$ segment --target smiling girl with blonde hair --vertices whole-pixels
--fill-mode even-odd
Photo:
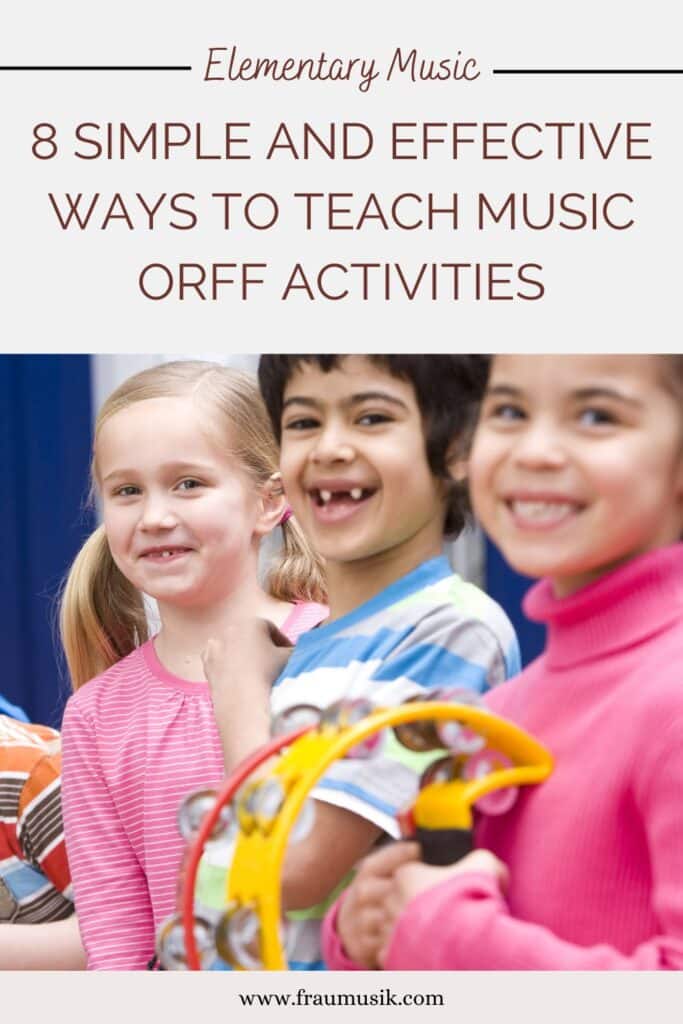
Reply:
[[[156,366],[127,380],[106,400],[96,423],[92,476],[102,501],[103,523],[86,542],[69,573],[61,610],[61,632],[75,693],[68,703],[63,726],[64,819],[77,908],[90,969],[142,969],[153,954],[155,927],[172,911],[183,842],[174,823],[178,805],[190,790],[218,784],[224,772],[220,742],[201,658],[204,647],[236,614],[269,620],[292,641],[326,615],[321,565],[288,512],[277,473],[277,448],[255,382],[247,375],[212,363],[185,361]],[[257,564],[261,539],[279,524],[283,531],[283,552],[264,589],[258,582]],[[143,594],[156,599],[162,629],[150,638]]]

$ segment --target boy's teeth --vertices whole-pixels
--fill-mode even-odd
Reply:
[[[348,492],[342,491],[333,492],[326,489],[319,489],[319,497],[322,504],[326,504],[330,502],[335,494],[343,497],[344,494],[348,494],[353,501],[360,501],[363,496],[363,489],[359,487],[351,488]]]

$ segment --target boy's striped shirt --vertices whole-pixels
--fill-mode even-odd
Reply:
[[[410,698],[425,696],[438,687],[463,687],[480,694],[520,671],[519,647],[512,625],[499,605],[478,588],[454,574],[446,557],[430,559],[349,614],[302,634],[272,692],[271,705],[273,715],[301,703],[324,708],[341,699],[364,698],[377,707],[397,706]],[[341,760],[332,765],[311,795],[317,800],[340,806],[373,822],[394,838],[399,836],[395,813],[413,801],[423,768],[435,755],[417,755],[407,750],[387,731],[381,753],[367,760]],[[322,969],[319,940],[321,918],[333,895],[322,905],[288,916],[288,954],[290,969],[311,970]],[[204,856],[205,901],[211,905],[208,890],[224,892],[224,864],[219,883],[219,866]]]

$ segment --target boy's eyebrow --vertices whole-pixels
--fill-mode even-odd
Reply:
[[[387,392],[379,390],[354,393],[343,401],[341,405],[350,406],[361,404],[366,401],[379,400],[391,403],[404,409],[408,408],[407,404],[401,399]],[[283,411],[290,406],[294,404],[302,405],[307,407],[318,408],[323,404],[320,401],[313,398],[295,395],[288,398],[283,402]]]
[[[397,397],[387,392],[378,390],[355,393],[349,398],[345,404],[351,405],[360,404],[366,401],[371,401],[376,400],[385,401],[397,406],[407,409],[408,407],[404,401]]]
[[[283,411],[291,405],[294,404],[298,404],[310,407],[318,407],[320,403],[314,399],[301,396],[291,396],[283,401],[282,408]]]

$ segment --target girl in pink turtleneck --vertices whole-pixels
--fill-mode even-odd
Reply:
[[[543,785],[524,790],[507,815],[480,819],[476,835],[478,849],[450,868],[422,865],[415,844],[395,844],[370,857],[325,921],[325,955],[330,968],[576,970],[683,969],[683,543],[683,356],[496,356],[471,455],[470,483],[477,516],[515,569],[542,578],[523,602],[527,616],[548,626],[547,650],[516,679],[492,691],[487,701],[492,710],[526,728],[552,751],[556,770]]]

